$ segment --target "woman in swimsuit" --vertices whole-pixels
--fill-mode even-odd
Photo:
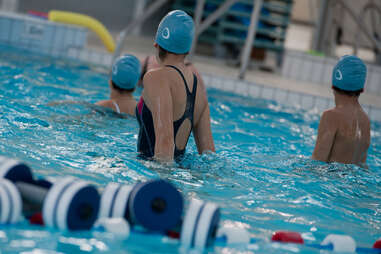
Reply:
[[[194,24],[192,18],[183,11],[177,10],[169,13],[163,18],[158,28],[154,45],[157,50],[160,66],[156,69],[147,72],[143,79],[144,89],[136,110],[136,114],[140,128],[137,147],[139,152],[143,157],[156,159],[162,161],[170,161],[174,158],[177,159],[184,154],[190,134],[193,133],[199,154],[209,151],[215,151],[211,130],[209,109],[205,87],[203,83],[199,83],[197,77],[184,63],[185,58],[191,47],[194,34]]]
[[[138,82],[140,75],[140,62],[135,56],[126,54],[122,56],[117,59],[113,65],[112,70],[111,78],[109,82],[110,90],[110,99],[108,100],[100,101],[95,104],[110,108],[119,113],[125,113],[133,116],[135,109],[136,105],[136,101],[132,95]]]

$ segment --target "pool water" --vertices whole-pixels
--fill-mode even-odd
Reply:
[[[92,182],[101,189],[110,181],[128,184],[160,177],[169,180],[177,186],[188,200],[193,197],[217,203],[222,209],[222,224],[246,228],[259,243],[247,246],[211,247],[205,252],[230,253],[320,253],[305,246],[276,244],[269,241],[272,233],[277,230],[299,231],[308,242],[319,243],[330,233],[348,234],[354,238],[359,246],[370,247],[381,234],[381,123],[372,122],[372,138],[367,161],[369,168],[365,169],[353,165],[327,164],[316,162],[309,159],[314,147],[320,112],[280,105],[273,101],[247,98],[212,89],[208,89],[213,135],[217,152],[213,155],[198,155],[192,137],[184,161],[174,167],[138,160],[136,150],[138,126],[134,118],[125,118],[91,104],[108,97],[108,70],[75,62],[55,60],[0,47],[0,155],[18,158],[31,166],[38,177],[55,177],[71,175]],[[34,252],[39,253],[98,253],[176,253],[182,250],[177,241],[155,235],[133,235],[127,240],[116,238],[112,235],[93,231],[85,232],[63,232],[38,226],[32,226],[25,221],[17,225],[0,226],[0,253]],[[141,91],[135,91],[137,99]],[[57,101],[66,101],[63,105]],[[67,103],[73,101],[82,103]]]

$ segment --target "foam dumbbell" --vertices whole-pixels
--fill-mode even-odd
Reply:
[[[108,232],[112,233],[117,236],[123,238],[128,238],[130,234],[130,226],[128,222],[123,217],[119,217],[109,218],[104,217],[99,219],[98,219],[94,225],[93,229],[97,231]]]
[[[98,215],[100,200],[99,193],[95,187],[84,181],[79,181],[71,177],[68,177],[56,182],[48,191],[44,199],[42,210],[43,218],[46,225],[64,230],[81,230],[90,229],[96,221]]]
[[[220,217],[220,211],[218,206],[213,203],[206,202],[194,199],[192,199],[190,203],[186,214],[183,221],[181,231],[180,238],[182,246],[186,248],[195,248],[202,249],[210,245],[213,241],[216,236],[217,229]]]
[[[381,249],[381,238],[380,238],[374,243],[373,248],[376,249]]]
[[[245,229],[244,228],[232,227],[228,227],[224,227],[218,228],[216,236],[223,244],[228,244],[226,245],[235,244],[249,244],[251,241],[250,233]]]
[[[21,217],[22,213],[23,206],[21,196],[14,183],[18,181],[29,182],[33,182],[33,177],[29,167],[22,163],[16,160],[1,156],[0,157],[0,207],[1,205],[0,214],[0,224],[6,224],[15,223],[19,221]]]
[[[304,240],[301,235],[301,234],[297,232],[287,231],[278,231],[274,233],[273,234],[271,240],[274,241],[286,243],[304,244]]]
[[[14,190],[21,196],[23,209],[24,214],[28,216],[42,211],[43,220],[46,225],[64,230],[68,229],[71,230],[90,229],[96,220],[98,213],[100,196],[95,187],[83,181],[77,180],[71,177],[60,180],[53,184],[44,180],[34,180],[30,168],[26,165],[16,160],[0,157],[0,177],[10,180],[16,186]],[[19,206],[12,205],[15,209]]]
[[[181,222],[181,217],[183,210],[183,199],[180,193],[173,185],[166,181],[162,180],[153,180],[129,186],[111,183],[106,186],[103,192],[101,199],[99,218],[111,217],[123,217],[132,225],[139,225],[149,230],[163,232],[170,230]]]
[[[355,240],[351,237],[347,235],[343,235],[331,234],[327,236],[326,236],[324,240],[322,241],[321,246],[332,246],[333,251],[340,252],[352,253],[356,252],[356,244]]]
[[[10,224],[17,223],[20,219],[22,215],[22,202],[21,197],[16,187],[13,183],[6,179],[0,179],[0,224]]]

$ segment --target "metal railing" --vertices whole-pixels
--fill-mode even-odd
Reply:
[[[19,2],[18,0],[0,0],[0,10],[6,11],[15,12],[18,10]]]
[[[361,32],[368,41],[369,41],[376,51],[381,52],[381,38],[379,38],[370,32],[363,20],[365,13],[370,10],[376,10],[381,16],[381,8],[376,4],[372,1],[368,2],[359,15],[356,15],[356,13],[349,5],[345,0],[322,0],[319,18],[317,25],[315,36],[313,43],[313,49],[320,51],[325,51],[324,48],[323,43],[326,39],[324,35],[324,29],[327,28],[326,24],[329,23],[330,24],[329,29],[334,31],[333,27],[335,23],[334,21],[343,18],[341,17],[333,17],[332,12],[333,8],[337,6],[341,7],[341,11],[342,10],[350,16],[352,20],[356,23],[357,27],[357,31],[355,41],[353,44],[355,54],[357,54],[359,43],[358,44]],[[329,41],[330,45],[333,43],[334,37],[332,36]]]
[[[381,18],[381,8],[376,4],[372,1],[368,3],[367,3],[362,10],[359,16],[364,18],[365,16],[366,18],[366,13],[372,11],[371,14],[371,25],[373,29],[372,33],[371,31],[370,33],[376,41],[380,44],[381,42],[381,28],[378,23],[374,20],[377,18],[373,15],[375,12],[378,13],[380,20]],[[359,25],[356,34],[355,42],[353,46],[354,54],[357,54],[359,46],[359,42],[360,38],[359,33],[360,35],[360,27]],[[378,52],[381,53],[381,52],[378,48]]]
[[[238,0],[227,0],[221,5],[202,22],[201,23],[205,2],[205,0],[197,0],[194,21],[195,19],[195,36],[190,53],[190,58],[192,58],[194,54],[200,34],[203,32],[230,9]],[[263,0],[253,0],[253,4],[254,8],[251,15],[251,19],[247,37],[246,38],[245,45],[241,53],[241,66],[238,78],[244,79],[247,69],[254,39],[256,34],[256,30],[260,12],[262,6]],[[153,14],[169,0],[156,0],[153,4],[149,6],[142,16],[135,17],[133,21],[119,34],[117,41],[116,49],[113,56],[115,60],[122,52],[128,34],[136,27],[141,24]]]
[[[117,37],[116,49],[113,55],[113,60],[114,60],[122,53],[125,42],[126,39],[128,34],[132,33],[132,32],[136,27],[140,25],[150,17],[169,0],[155,0],[153,4],[149,6],[142,16],[135,17],[132,21],[125,29],[120,32],[118,38]]]

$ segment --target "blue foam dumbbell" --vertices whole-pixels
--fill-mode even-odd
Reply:
[[[149,230],[161,232],[165,232],[175,227],[180,223],[183,210],[183,198],[177,189],[171,184],[164,180],[153,180],[129,186],[112,183],[108,184],[105,188],[101,198],[101,202],[99,218],[110,217],[123,217],[132,225],[138,225]]]
[[[97,218],[98,214],[100,199],[97,189],[92,185],[86,182],[69,177],[58,180],[53,184],[44,180],[34,180],[30,168],[26,165],[16,160],[3,157],[0,157],[0,176],[1,182],[0,189],[0,193],[5,193],[9,186],[13,186],[13,192],[22,197],[22,204],[24,215],[33,214],[41,211],[45,225],[65,230],[75,230],[90,229]],[[6,202],[1,200],[1,205],[8,203],[10,208],[1,210],[0,217],[5,219],[8,209],[19,209],[18,203]],[[2,223],[13,222],[14,220],[3,220],[0,221]],[[6,183],[9,179],[12,183]],[[1,198],[5,194],[0,194]]]

